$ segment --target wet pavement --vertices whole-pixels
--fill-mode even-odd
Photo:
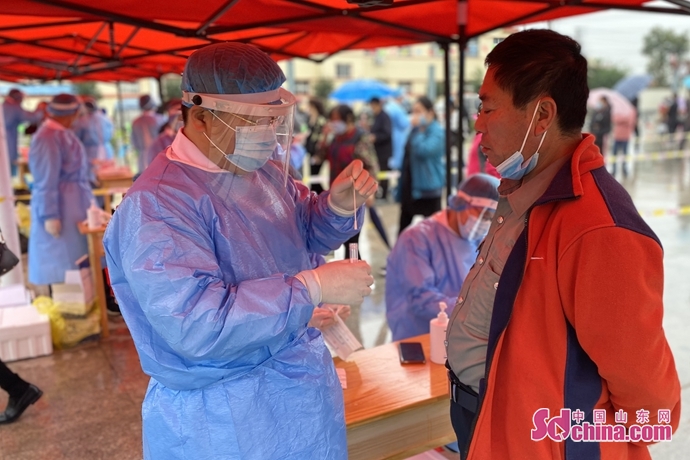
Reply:
[[[121,319],[111,322],[111,337],[103,341],[83,344],[73,349],[56,352],[51,356],[10,363],[10,367],[25,379],[39,386],[45,395],[14,424],[0,426],[0,460],[30,460],[95,459],[116,458],[124,460],[141,458],[141,427],[140,406],[149,379],[141,371],[137,355],[124,323]],[[637,163],[633,178],[624,181],[638,208],[662,242],[665,252],[665,310],[664,327],[675,358],[683,390],[683,402],[690,400],[690,215],[674,215],[681,207],[690,205],[690,159],[680,159]],[[388,252],[371,223],[366,221],[360,243],[361,256],[372,265],[376,280],[374,292],[359,308],[355,308],[348,323],[367,348],[391,341],[385,318],[384,279],[381,273]],[[677,460],[690,458],[690,409],[683,407],[681,424],[672,442],[653,446],[651,450],[654,460]],[[379,203],[377,206],[392,242],[397,234],[398,208],[392,203]],[[6,394],[0,393],[0,408],[6,405]],[[615,283],[615,274],[603,275]]]

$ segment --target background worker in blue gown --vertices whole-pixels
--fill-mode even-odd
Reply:
[[[154,142],[158,136],[162,122],[156,115],[154,109],[157,107],[151,97],[147,95],[142,95],[139,99],[139,105],[142,112],[132,123],[131,134],[131,144],[137,156],[138,171],[142,172],[145,168],[146,155],[150,147]]]
[[[77,269],[75,261],[88,253],[86,237],[78,232],[78,223],[85,219],[87,210],[93,197],[89,180],[90,171],[84,147],[70,128],[78,115],[80,104],[75,96],[68,94],[59,94],[52,99],[47,108],[48,118],[41,126],[31,140],[29,157],[30,167],[34,179],[31,203],[31,223],[28,260],[29,267],[28,276],[30,282],[38,286],[64,282],[65,270]]]
[[[449,314],[453,309],[464,279],[475,261],[477,248],[487,233],[498,202],[498,190],[499,180],[486,174],[476,174],[465,179],[460,185],[457,194],[449,199],[448,207],[404,231],[398,239],[387,260],[386,291],[386,313],[393,340],[400,340],[430,332],[429,322],[439,314],[439,302],[446,302]]]
[[[148,149],[144,158],[142,165],[145,170],[150,165],[158,154],[166,150],[172,143],[178,130],[182,127],[181,103],[181,99],[173,99],[167,103],[167,117],[164,125],[160,128],[160,132],[158,136]]]
[[[18,89],[15,88],[10,90],[3,103],[2,107],[4,119],[11,170],[11,175],[15,176],[17,172],[18,146],[18,138],[19,136],[18,129],[21,124],[26,123],[32,124],[40,122],[44,116],[42,111],[29,112],[22,108],[22,104],[24,97],[24,93]]]
[[[75,132],[85,147],[88,156],[91,161],[96,160],[104,160],[113,158],[112,144],[110,144],[113,134],[113,124],[103,112],[99,108],[95,99],[86,96],[83,100],[83,109],[81,114],[75,122],[74,127]]]
[[[371,292],[371,270],[366,262],[335,261],[314,268],[313,254],[327,254],[358,231],[354,229],[354,213],[361,223],[364,200],[376,193],[377,183],[356,160],[327,191],[317,196],[287,175],[295,96],[280,87],[286,76],[270,57],[251,45],[221,42],[195,51],[187,60],[182,79],[184,128],[178,132],[170,148],[158,155],[131,188],[109,224],[104,240],[111,283],[138,352],[143,370],[152,377],[142,407],[144,455],[145,459],[347,459],[347,450],[342,391],[330,355],[317,328],[306,327],[317,304],[356,304]]]

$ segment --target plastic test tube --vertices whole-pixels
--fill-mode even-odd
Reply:
[[[351,263],[357,262],[359,260],[358,255],[358,243],[349,243],[349,259]]]
[[[354,230],[358,230],[357,214],[356,197],[356,193],[354,179],[353,180],[353,189],[352,187],[353,193],[353,199],[354,219]]]

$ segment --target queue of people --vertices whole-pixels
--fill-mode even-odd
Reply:
[[[326,263],[323,257],[341,245],[358,241],[365,206],[375,205],[378,169],[399,168],[400,234],[388,258],[385,306],[394,341],[426,333],[441,301],[451,308],[446,340],[451,422],[464,460],[565,458],[649,459],[646,446],[630,443],[533,442],[528,433],[539,408],[580,410],[590,424],[595,410],[608,414],[645,408],[652,423],[660,423],[659,410],[669,410],[668,424],[676,429],[680,416],[680,384],[663,328],[663,252],[658,238],[638,214],[629,195],[604,168],[602,139],[611,129],[606,99],[596,110],[593,135],[582,132],[587,110],[587,63],[577,42],[553,31],[533,30],[515,33],[497,45],[487,58],[488,71],[478,94],[482,102],[476,121],[477,151],[501,179],[481,171],[466,178],[449,198],[445,181],[445,133],[429,98],[417,98],[407,125],[397,122],[396,101],[370,100],[373,122],[363,129],[350,106],[338,105],[327,112],[319,101],[311,100],[305,147],[313,173],[325,160],[330,164],[329,189],[316,194],[294,177],[291,161],[296,97],[281,87],[286,79],[280,67],[260,49],[241,43],[214,43],[190,54],[183,73],[181,109],[161,132],[149,97],[140,98],[141,116],[134,122],[132,137],[142,172],[114,214],[103,239],[110,280],[145,373],[152,377],[141,408],[144,459],[229,458],[348,458],[343,397],[331,356],[317,327],[328,328],[337,315],[327,305],[356,305],[371,293],[373,280],[370,264],[346,253],[346,260]],[[46,119],[33,138],[29,157],[35,178],[29,258],[29,281],[49,285],[85,250],[85,242],[75,229],[91,199],[89,151],[70,128],[79,114],[80,101],[63,93],[48,103]],[[426,219],[411,226],[416,215]],[[617,273],[613,283],[606,273]]]

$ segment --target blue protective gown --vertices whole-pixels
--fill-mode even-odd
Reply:
[[[439,314],[439,301],[447,303],[449,316],[454,307],[463,282],[475,260],[478,245],[461,237],[448,226],[445,211],[441,212],[405,230],[399,237],[387,260],[386,289],[385,293],[387,317],[394,341],[428,333],[430,329],[429,322]]]
[[[384,106],[384,110],[391,119],[392,133],[392,154],[388,165],[391,169],[400,170],[402,167],[405,147],[410,129],[410,120],[408,115],[404,108],[395,100],[388,100]]]
[[[170,133],[164,130],[155,140],[148,149],[144,158],[142,165],[145,170],[153,161],[158,154],[165,151],[167,147],[171,145],[176,135]]]
[[[41,120],[42,116],[41,112],[29,112],[23,109],[20,104],[7,97],[2,106],[6,133],[8,153],[11,167],[11,175],[14,176],[17,170],[16,162],[18,158],[18,140],[19,136],[18,131],[20,125],[24,123],[36,123]]]
[[[153,113],[145,112],[133,121],[132,125],[131,140],[131,144],[138,156],[138,161],[139,173],[145,169],[145,157],[149,148],[158,137],[160,128],[162,124],[160,120]]]
[[[75,261],[88,253],[86,236],[79,234],[77,224],[86,219],[87,210],[93,197],[89,181],[89,170],[86,154],[83,146],[72,130],[67,129],[48,118],[32,138],[29,154],[29,161],[34,181],[32,190],[31,209],[31,224],[28,257],[28,278],[31,283],[41,285],[64,282],[65,270],[76,269]],[[47,219],[60,219],[62,226],[61,234],[57,239],[45,231],[44,224]]]
[[[75,132],[85,148],[89,161],[91,162],[98,159],[102,160],[112,158],[112,146],[110,143],[113,133],[113,126],[111,121],[103,114],[99,111],[85,114],[75,121],[74,128]]]
[[[328,207],[325,193],[318,197],[290,178],[286,188],[281,169],[271,161],[258,171],[245,176],[208,172],[170,159],[185,137],[180,131],[171,148],[159,155],[135,183],[115,213],[104,238],[111,283],[136,346],[144,372],[152,377],[142,407],[144,454],[145,459],[346,459],[347,452],[342,391],[329,353],[318,330],[306,327],[314,309],[306,287],[293,276],[317,263],[312,253],[326,254],[354,234],[353,219],[336,216]]]

